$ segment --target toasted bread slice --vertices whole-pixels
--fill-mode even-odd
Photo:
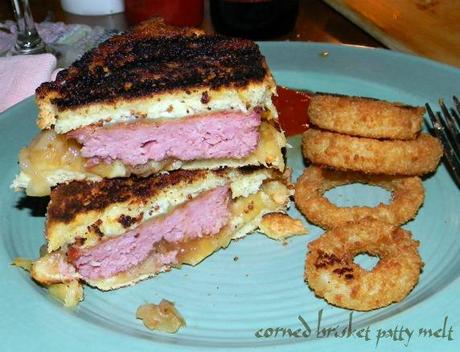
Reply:
[[[36,91],[36,99],[39,110],[38,124],[41,129],[54,128],[57,133],[64,133],[90,124],[129,121],[139,118],[154,119],[170,119],[216,111],[235,110],[246,112],[257,107],[270,112],[267,117],[277,117],[271,98],[276,89],[272,76],[256,44],[248,40],[205,34],[201,31],[189,28],[180,29],[165,25],[160,19],[154,19],[135,27],[129,32],[112,37],[95,49],[86,54],[67,69],[60,72],[55,81],[42,84]]]

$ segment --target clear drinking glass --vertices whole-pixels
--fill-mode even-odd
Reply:
[[[29,0],[11,0],[16,21],[17,31],[17,37],[15,45],[11,52],[12,55],[27,54],[37,54],[46,52],[46,45],[40,37],[36,28],[30,8],[29,4]]]

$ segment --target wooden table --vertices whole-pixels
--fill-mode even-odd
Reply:
[[[379,40],[391,49],[416,54],[456,66],[460,68],[460,0],[386,0],[374,1],[352,0],[323,0]]]
[[[300,0],[299,15],[294,30],[288,35],[272,39],[277,40],[310,41],[334,43],[341,43],[361,45],[375,47],[382,47],[383,45],[346,18],[320,0]],[[128,24],[124,14],[118,14],[107,16],[79,16],[64,12],[61,7],[59,0],[29,0],[35,21],[40,22],[46,19],[52,21],[62,21],[66,23],[79,23],[91,25],[99,25],[108,28],[112,28],[123,30],[127,28]],[[0,3],[0,21],[13,18],[10,0],[2,0]],[[213,28],[209,13],[209,9],[208,0],[205,0],[205,13],[202,28],[209,32],[213,32]]]
[[[300,0],[299,13],[294,30],[290,34],[272,39],[274,40],[310,41],[332,43],[341,43],[374,47],[383,47],[415,54],[460,67],[460,0],[378,0],[374,1],[354,0]],[[111,29],[126,30],[129,26],[124,13],[105,16],[78,16],[63,11],[58,0],[29,0],[36,21],[40,22],[44,20],[86,24],[92,26],[98,25]],[[10,0],[1,0],[0,5],[0,21],[13,18]],[[209,12],[209,0],[205,0],[204,18],[201,27],[210,33],[214,32]]]

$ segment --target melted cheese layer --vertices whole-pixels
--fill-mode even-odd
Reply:
[[[281,149],[287,144],[283,133],[267,122],[262,122],[260,129],[260,139],[256,150],[247,157],[239,159],[219,159],[197,160],[184,162],[178,161],[149,162],[144,165],[133,167],[126,166],[119,161],[115,161],[111,164],[101,163],[92,167],[85,167],[86,159],[80,156],[80,145],[62,135],[58,135],[52,130],[41,131],[29,146],[21,150],[19,158],[21,171],[14,181],[11,187],[17,189],[25,189],[27,196],[45,196],[50,194],[50,189],[60,183],[65,183],[75,180],[85,180],[98,181],[104,178],[127,177],[132,174],[144,176],[163,170],[168,171],[178,169],[216,169],[222,167],[241,167],[250,165],[254,166],[261,165],[283,171],[285,166]]]

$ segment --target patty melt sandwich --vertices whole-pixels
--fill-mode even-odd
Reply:
[[[20,155],[20,173],[12,185],[32,196],[50,195],[46,224],[47,253],[33,263],[30,273],[35,280],[45,285],[56,285],[85,282],[102,290],[119,288],[184,264],[195,265],[212,253],[260,227],[281,234],[299,231],[299,224],[281,218],[293,193],[281,150],[287,144],[271,100],[277,86],[255,42],[214,35],[207,35],[195,29],[170,27],[155,19],[139,25],[131,31],[111,38],[60,73],[55,81],[42,84],[37,90],[38,124],[42,131]]]

